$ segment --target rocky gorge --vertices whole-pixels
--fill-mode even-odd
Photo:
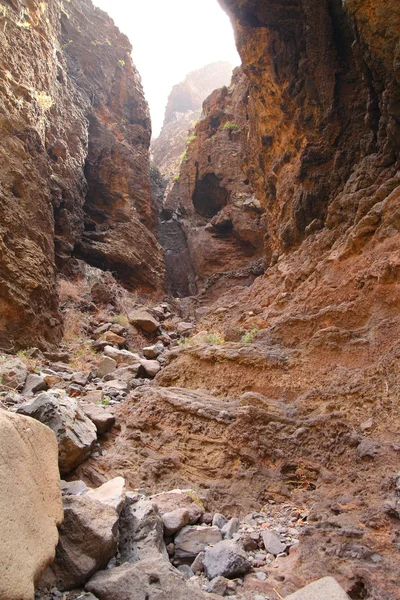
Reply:
[[[138,73],[130,59],[131,46],[107,15],[87,1],[0,0],[1,73],[0,212],[1,259],[0,264],[0,600],[138,600],[221,598],[267,600],[394,600],[399,597],[400,491],[399,455],[400,279],[400,8],[394,0],[220,0],[231,18],[242,63],[230,81],[205,98],[201,114],[186,134],[167,134],[158,148],[161,162],[183,141],[186,146],[179,161],[150,166],[151,124]],[[167,260],[171,232],[180,238]],[[182,112],[194,110],[191,103],[182,105]]]

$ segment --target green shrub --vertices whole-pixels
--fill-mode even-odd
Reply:
[[[178,182],[180,178],[179,174],[178,174],[174,176],[173,179],[174,182]]]
[[[224,335],[219,332],[212,332],[207,335],[206,339],[207,343],[214,345],[215,344],[224,344],[225,340],[223,336]]]
[[[196,134],[193,133],[193,134],[187,136],[186,141],[186,145],[190,145],[193,141],[195,141],[197,137]]]
[[[255,335],[258,333],[258,329],[252,329],[252,330],[245,333],[242,337],[240,341],[240,342],[244,344],[253,342],[254,340]]]
[[[238,124],[234,122],[226,122],[223,126],[223,130],[234,131],[236,131],[240,129]]]

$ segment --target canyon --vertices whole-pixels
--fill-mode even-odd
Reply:
[[[16,439],[25,474],[17,482],[32,481],[26,497],[37,503],[44,530],[32,532],[30,560],[18,591],[8,579],[0,590],[0,600],[32,599],[51,600],[57,597],[108,600],[233,597],[249,600],[293,598],[394,600],[399,597],[400,497],[398,404],[400,393],[400,8],[395,0],[218,0],[231,19],[242,64],[230,75],[230,65],[216,63],[192,74],[171,92],[161,136],[150,144],[151,123],[138,72],[132,62],[130,44],[107,15],[86,0],[1,0],[0,143],[0,405],[1,489],[11,489],[17,460],[11,449]],[[12,532],[1,543],[25,568]],[[57,437],[65,524],[61,525],[57,446],[48,428]],[[7,491],[0,505],[2,521],[15,497]],[[236,570],[222,569],[224,551],[235,557]],[[83,530],[97,542],[79,543]],[[48,461],[45,477],[37,464]],[[105,544],[102,556],[93,549]]]

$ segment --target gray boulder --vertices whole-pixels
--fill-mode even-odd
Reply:
[[[351,600],[347,594],[341,587],[335,579],[331,577],[325,577],[313,582],[305,587],[286,597],[285,600]]]
[[[151,501],[142,499],[136,502],[131,503],[128,496],[127,502],[121,514],[119,527],[120,533],[119,551],[120,555],[120,562],[128,562],[133,563],[145,559],[159,555],[166,559],[168,556],[163,537],[163,522],[156,506]]]
[[[115,417],[107,410],[105,406],[88,403],[84,403],[82,401],[80,405],[85,415],[95,424],[98,434],[101,435],[105,434],[115,423]]]
[[[251,566],[246,553],[239,544],[231,540],[225,540],[218,543],[213,547],[209,547],[205,549],[205,556],[203,560],[204,568],[208,578],[211,580],[219,576],[229,578],[233,578],[245,574],[250,570]]]
[[[167,561],[160,558],[143,560],[136,564],[125,564],[113,569],[97,572],[86,585],[86,590],[93,593],[101,600],[217,600],[221,597],[203,592],[189,582],[185,582],[184,576]]]
[[[266,551],[276,556],[286,550],[286,545],[281,542],[278,536],[274,532],[270,531],[262,531],[262,538],[264,545]]]
[[[190,518],[188,509],[183,508],[179,508],[174,511],[168,512],[170,513],[165,513],[162,517],[164,528],[164,532],[165,536],[169,536],[174,534],[184,527],[190,523]]]
[[[163,353],[165,349],[164,344],[160,341],[154,345],[146,347],[143,348],[143,352],[144,356],[148,359],[156,359],[159,355]]]
[[[96,377],[101,378],[102,378],[107,375],[114,371],[117,367],[117,363],[116,360],[108,356],[104,356],[97,369],[96,373]]]
[[[175,558],[180,559],[193,559],[208,546],[211,544],[216,544],[222,540],[222,535],[220,531],[217,527],[188,526],[183,528],[175,538]]]
[[[0,379],[3,384],[15,390],[22,389],[28,374],[27,368],[24,362],[18,358],[7,358],[2,356],[0,362]]]
[[[45,378],[37,374],[29,374],[26,379],[26,381],[22,393],[23,395],[28,396],[40,391],[44,391],[48,389],[48,386],[45,380]]]
[[[141,309],[143,310],[136,310],[132,312],[128,316],[130,323],[138,327],[144,331],[148,333],[152,333],[156,331],[160,327],[160,323],[148,311]]]
[[[40,394],[33,402],[21,405],[17,408],[16,412],[33,418],[48,426],[55,433],[59,448],[59,466],[61,473],[67,473],[76,467],[88,457],[97,438],[96,426],[83,412],[75,399],[69,397],[64,393],[51,391]]]
[[[106,567],[117,551],[118,535],[118,515],[115,509],[85,496],[63,496],[64,521],[59,531],[60,535],[59,542],[57,547],[55,560],[46,576],[45,580],[54,581],[61,590],[69,590],[83,584],[97,571]]]

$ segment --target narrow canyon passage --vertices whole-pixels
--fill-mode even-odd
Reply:
[[[89,0],[0,0],[0,246],[0,600],[216,600],[227,596],[235,600],[399,600],[400,497],[398,404],[400,389],[400,6],[393,0],[250,0],[217,0],[231,21],[241,64],[215,59],[182,75],[171,86],[160,131],[151,116],[130,42],[109,16]],[[208,3],[193,8],[193,46]],[[143,21],[141,30],[155,32],[166,5],[154,9],[153,30]],[[212,44],[210,7],[210,30],[203,32],[204,55]],[[144,7],[133,5],[122,14],[126,22]],[[164,62],[159,56],[160,97]]]

